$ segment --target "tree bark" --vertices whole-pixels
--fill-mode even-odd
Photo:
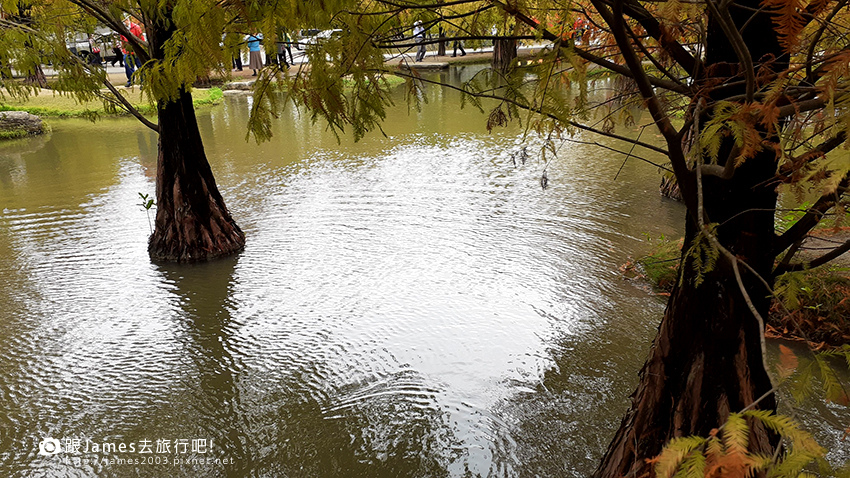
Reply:
[[[44,89],[48,88],[48,83],[45,75],[41,66],[42,65],[36,65],[34,71],[25,78],[24,82],[29,85],[34,85]]]
[[[159,100],[157,104],[159,135],[156,184],[157,211],[154,231],[149,240],[149,254],[154,261],[185,262],[204,261],[237,253],[244,248],[245,236],[231,216],[218,189],[209,163],[206,157],[193,105],[191,93],[182,86],[175,101]],[[174,32],[173,22],[168,19],[146,24],[152,59],[159,60],[166,58],[162,47]]]

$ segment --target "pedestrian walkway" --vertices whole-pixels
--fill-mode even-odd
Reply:
[[[385,61],[388,66],[409,69],[434,70],[447,68],[452,65],[458,65],[488,62],[492,60],[493,48],[489,46],[475,49],[467,47],[465,56],[437,55],[436,49],[428,50],[422,62],[415,62],[415,49],[412,47],[404,51],[389,52],[385,54]],[[126,76],[124,68],[118,65],[114,66],[108,64],[104,67],[111,84],[117,87],[122,87],[126,82]],[[303,50],[293,50],[293,63],[290,67],[290,70],[301,68],[309,65],[307,56]],[[233,70],[229,73],[233,82],[244,82],[252,80],[251,70],[244,67],[242,71]],[[518,57],[530,56],[546,45],[518,46]],[[50,66],[44,66],[44,72],[47,77],[55,76],[55,72]],[[451,52],[449,40],[447,41],[447,52]]]

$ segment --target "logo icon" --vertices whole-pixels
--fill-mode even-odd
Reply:
[[[61,445],[59,440],[52,438],[44,438],[39,444],[39,450],[38,454],[41,455],[50,456],[55,455],[61,452]]]

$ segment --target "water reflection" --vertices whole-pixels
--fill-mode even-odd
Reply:
[[[179,308],[179,314],[176,318],[177,341],[182,347],[181,354],[184,362],[189,362],[195,373],[184,375],[179,386],[182,396],[172,397],[173,405],[182,408],[188,404],[189,410],[181,410],[182,415],[191,412],[191,418],[185,420],[190,427],[181,427],[184,438],[207,440],[210,455],[222,459],[225,464],[211,467],[187,466],[179,468],[184,476],[246,476],[251,462],[250,449],[256,449],[250,441],[249,426],[246,417],[239,412],[241,399],[237,376],[242,368],[230,352],[234,348],[230,296],[233,286],[233,275],[238,259],[234,257],[213,263],[183,266],[157,265],[165,283],[170,285],[169,292],[174,295]],[[232,457],[234,464],[228,463]]]

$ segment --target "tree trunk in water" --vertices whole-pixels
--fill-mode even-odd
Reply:
[[[244,246],[244,234],[230,215],[218,190],[204,150],[194,111],[191,94],[182,89],[176,101],[167,103],[161,99],[157,106],[160,126],[156,183],[157,210],[155,228],[149,242],[149,252],[152,259],[161,261],[184,262],[201,261],[229,255],[241,251]]]
[[[645,460],[657,456],[669,439],[693,435],[706,436],[726,421],[730,412],[740,411],[771,391],[772,385],[763,361],[762,340],[763,330],[748,306],[738,284],[730,261],[721,255],[712,269],[704,274],[702,283],[697,285],[693,257],[687,253],[699,233],[695,219],[689,215],[686,220],[686,231],[680,268],[682,277],[671,294],[662,321],[646,362],[641,370],[639,384],[632,397],[632,404],[594,476],[600,478],[652,476],[652,468]],[[767,148],[737,167],[731,179],[709,176],[703,177],[704,208],[710,222],[719,225],[714,233],[718,241],[741,261],[749,265],[772,286],[774,221],[777,193],[771,179],[776,175],[777,159],[775,152]],[[752,9],[730,10],[754,61],[781,57],[782,53],[768,13],[750,13],[759,9],[759,0],[744,0],[742,6]],[[715,78],[701,78],[707,84],[722,84],[722,80],[740,75],[738,60],[728,39],[716,22],[709,18],[705,70]],[[770,299],[763,283],[743,266],[739,265],[742,280],[754,307],[763,319],[768,316]],[[750,421],[750,451],[771,454],[779,440],[760,423]],[[710,99],[716,101],[744,93],[744,87],[708,89]],[[717,163],[722,166],[729,160],[734,141],[728,136],[722,141]],[[771,393],[754,408],[776,410],[775,398]],[[771,65],[781,71],[783,59]]]
[[[159,135],[156,184],[157,211],[154,231],[149,240],[149,254],[154,261],[185,262],[204,261],[237,253],[244,248],[245,236],[232,218],[219,192],[209,163],[205,154],[190,92],[184,87],[180,88],[175,101],[159,100],[157,104]],[[160,61],[166,58],[164,46],[175,32],[171,9],[164,9],[146,16],[150,19],[146,24],[151,59]]]
[[[517,56],[517,42],[513,39],[496,39],[494,44],[493,69],[502,72],[508,72],[512,67],[513,62]]]

